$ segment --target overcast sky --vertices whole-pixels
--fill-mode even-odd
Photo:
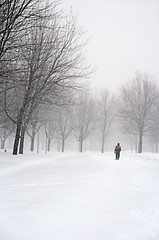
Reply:
[[[89,63],[97,69],[94,76],[91,80],[92,86],[98,88],[96,89],[106,88],[112,91],[118,89],[121,84],[129,79],[133,78],[135,74],[135,71],[140,71],[145,72],[158,78],[158,84],[159,82],[159,0],[62,0],[62,6],[67,12],[71,7],[73,12],[78,18],[78,25],[83,26],[87,31],[88,36],[92,36],[87,47],[87,56]]]

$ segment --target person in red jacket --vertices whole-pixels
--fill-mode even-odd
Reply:
[[[121,147],[119,143],[115,146],[114,154],[115,152],[116,156],[116,160],[119,160],[120,156]]]

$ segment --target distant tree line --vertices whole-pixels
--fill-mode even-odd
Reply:
[[[0,99],[1,103],[0,108],[0,132],[1,148],[5,149],[5,142],[8,137],[14,136],[13,145],[13,154],[23,153],[25,136],[28,136],[30,140],[30,150],[35,151],[35,138],[38,152],[40,148],[40,133],[44,132],[45,146],[45,152],[51,151],[52,141],[56,139],[60,144],[61,151],[64,152],[66,143],[70,137],[74,138],[79,144],[79,151],[83,152],[83,144],[92,134],[100,140],[101,152],[104,153],[108,135],[111,134],[111,129],[115,126],[134,140],[137,147],[137,151],[141,154],[143,147],[143,137],[146,135],[155,142],[156,152],[158,151],[159,133],[159,107],[158,100],[159,94],[158,87],[151,77],[143,73],[136,73],[135,77],[125,85],[121,86],[119,93],[114,96],[108,91],[104,90],[99,93],[92,93],[84,80],[90,75],[91,69],[85,60],[83,52],[86,43],[83,39],[84,32],[77,26],[76,21],[72,13],[68,16],[61,10],[58,2],[53,2],[51,5],[44,1],[34,0],[2,0],[0,4]]]

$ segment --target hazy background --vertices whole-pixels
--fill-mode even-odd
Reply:
[[[87,47],[87,57],[90,64],[96,68],[96,71],[91,79],[91,83],[93,87],[100,89],[104,87],[112,91],[117,90],[122,83],[133,77],[136,71],[142,71],[154,76],[154,78],[159,79],[159,1],[157,0],[81,0],[62,0],[62,7],[68,12],[71,8],[73,13],[77,16],[78,25],[81,25],[87,32],[88,36],[91,36],[90,41]]]

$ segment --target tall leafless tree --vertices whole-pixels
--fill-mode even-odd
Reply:
[[[156,154],[158,151],[159,135],[159,107],[158,102],[157,102],[154,109],[154,113],[152,117],[152,125],[150,129],[149,136],[149,138],[151,139],[151,143],[152,141],[155,145],[155,150]]]
[[[8,119],[4,113],[3,112],[3,116],[1,113],[0,120],[0,133],[1,145],[1,149],[4,149],[5,147],[5,143],[8,137],[12,136],[11,135],[14,131],[14,124]]]
[[[56,114],[57,115],[53,108],[54,107],[49,106],[47,110],[47,112],[45,109],[45,114],[44,119],[45,117],[44,129],[46,138],[46,142],[45,146],[46,145],[45,150],[47,153],[47,151],[49,152],[51,147],[51,143],[54,137],[56,128],[57,128],[57,118]]]
[[[150,127],[152,123],[152,120],[153,106],[155,103],[158,96],[157,88],[154,83],[150,80],[149,79],[148,75],[140,73],[136,73],[136,76],[132,82],[127,84],[121,88],[118,100],[118,105],[119,117],[121,121],[123,127],[126,132],[129,133],[133,134],[138,135],[139,139],[138,149],[138,153],[142,153],[143,138],[144,134],[149,131],[150,131]]]
[[[34,151],[34,147],[35,139],[36,134],[38,133],[41,127],[44,123],[43,120],[40,115],[40,111],[41,109],[39,110],[38,108],[34,113],[30,121],[29,120],[29,125],[27,129],[27,133],[31,140],[30,150],[33,151]]]
[[[61,146],[61,151],[64,152],[65,148],[65,142],[68,137],[70,134],[73,128],[71,123],[71,119],[72,115],[71,112],[72,108],[69,106],[65,106],[65,107],[58,109],[57,114],[57,123],[56,134],[58,139],[60,139],[62,144],[61,143],[62,148]]]
[[[89,136],[94,129],[95,125],[94,123],[95,121],[95,111],[96,107],[94,99],[90,96],[90,94],[85,93],[79,96],[79,101],[77,105],[76,107],[75,105],[74,116],[72,119],[73,125],[73,130],[77,139],[79,143],[79,152],[82,152],[83,150],[83,143],[85,139]]]
[[[99,97],[98,104],[98,118],[99,128],[101,132],[101,152],[104,153],[104,152],[106,137],[107,136],[111,126],[112,125],[115,114],[114,115],[115,109],[113,108],[115,104],[114,98],[111,95],[109,91],[105,90],[102,90]]]

